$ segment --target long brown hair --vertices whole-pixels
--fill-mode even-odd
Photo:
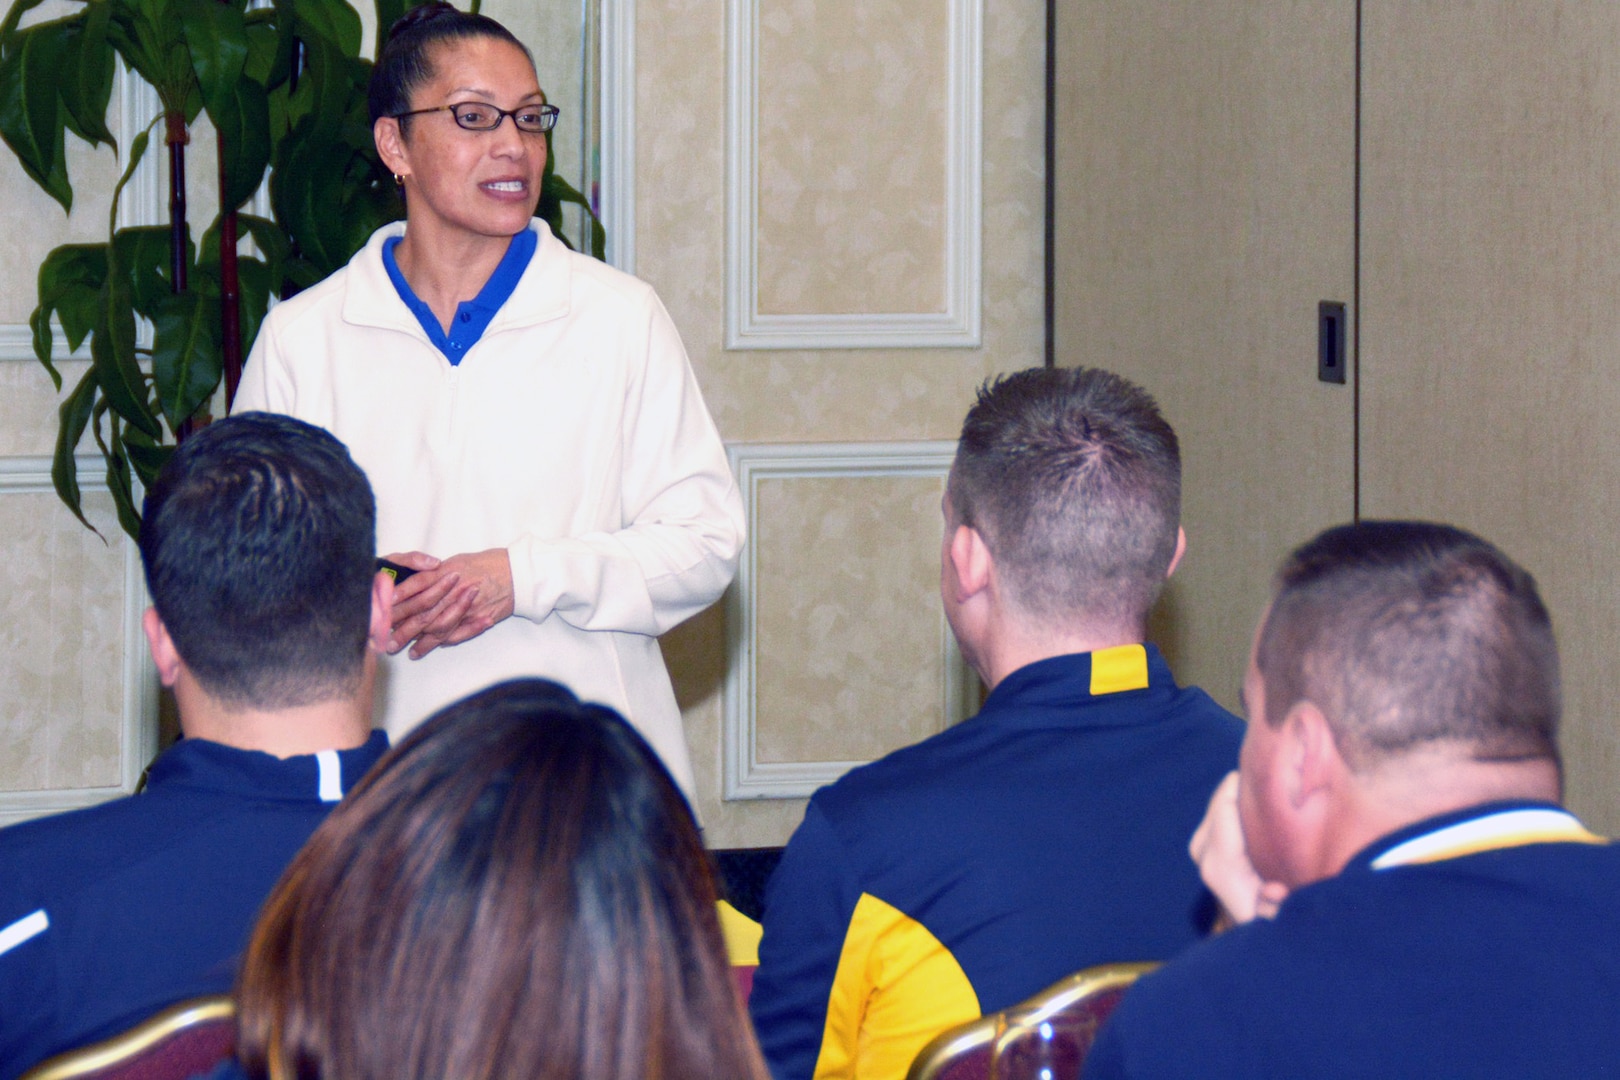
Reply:
[[[765,1080],[764,1066],[728,968],[718,922],[712,870],[687,803],[650,747],[607,707],[580,704],[565,688],[540,680],[518,680],[476,694],[437,713],[383,760],[316,832],[270,897],[250,944],[238,988],[239,1059],[255,1080],[450,1080],[512,1077],[527,1080]]]

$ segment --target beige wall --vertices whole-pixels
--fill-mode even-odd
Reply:
[[[1041,165],[1043,6],[1031,0],[985,7],[982,55],[981,250],[973,271],[981,289],[982,343],[975,347],[728,351],[725,347],[727,6],[719,0],[640,4],[637,17],[637,273],[655,283],[682,332],[723,437],[731,443],[895,442],[953,437],[975,386],[989,373],[1041,361]],[[917,0],[879,8],[850,2],[811,21],[782,0],[759,0],[760,50],[755,82],[765,124],[759,136],[759,307],[766,313],[937,312],[945,308],[953,208],[946,198],[950,76],[965,66],[951,51],[945,5]],[[769,486],[758,507],[765,647],[757,720],[765,758],[868,757],[937,727],[945,716],[936,691],[951,662],[934,596],[940,480],[932,477],[795,479]],[[47,495],[32,493],[0,508],[20,521],[0,539],[10,580],[0,633],[41,642],[0,696],[0,730],[15,764],[0,776],[0,793],[116,778],[109,756],[131,757],[129,694],[73,673],[121,671],[123,684],[142,682],[125,661],[136,641],[111,613],[139,606],[116,533],[106,550]],[[34,304],[34,268],[56,243],[102,235],[108,209],[89,192],[107,190],[116,165],[106,150],[78,155],[72,167],[85,192],[71,221],[0,154],[1,340],[12,360],[0,361],[0,459],[49,454],[54,434],[53,392],[19,328]],[[802,799],[722,801],[720,735],[727,662],[726,616],[720,605],[666,637],[665,649],[686,714],[700,784],[699,807],[712,844],[724,846],[782,843],[802,813]],[[210,217],[206,146],[192,162],[192,217],[199,227]],[[537,15],[491,3],[486,9],[532,39],[544,30]]]
[[[982,347],[957,349],[733,350],[725,349],[727,6],[718,0],[641,4],[638,15],[637,272],[656,286],[680,328],[710,406],[727,442],[800,443],[954,438],[975,386],[990,372],[1040,364],[1042,357],[1042,164],[1044,7],[1032,1],[985,5],[983,32]],[[760,289],[762,310],[820,313],[939,309],[943,277],[943,155],[935,146],[944,122],[944,4],[906,3],[892,9],[917,16],[880,21],[852,2],[841,25],[823,8],[819,22],[800,22],[780,0],[760,0]],[[780,844],[802,816],[803,800],[720,801],[721,727],[726,627],[722,612],[711,612],[667,636],[664,647],[686,712],[704,826],[714,846]],[[928,727],[922,691],[892,686],[875,665],[853,664],[840,693],[808,676],[823,653],[774,657],[761,674],[767,701],[790,683],[817,696],[805,704],[852,736],[820,728],[795,736],[798,706],[758,718],[768,746],[813,739],[815,755],[866,756]],[[927,653],[929,644],[895,639],[938,627],[938,604],[925,588],[900,603],[847,606],[838,625],[837,653],[880,658]],[[770,581],[810,598],[821,585],[787,556],[795,537],[822,529],[831,504],[865,497],[855,480],[830,482],[813,496],[824,505],[771,508],[753,540],[769,545]],[[937,565],[937,511],[920,516],[903,559]],[[883,527],[881,519],[854,522],[831,542],[859,554],[873,546],[862,531]],[[913,704],[892,720],[880,707],[909,692]],[[829,121],[828,94],[836,100],[837,123]],[[884,74],[892,57],[902,70]]]

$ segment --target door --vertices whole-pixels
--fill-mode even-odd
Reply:
[[[1268,597],[1270,576],[1285,551],[1327,525],[1351,519],[1354,503],[1354,411],[1352,386],[1321,383],[1317,376],[1318,301],[1350,301],[1354,281],[1355,5],[1267,0],[1063,0],[1056,20],[1055,362],[1108,367],[1137,380],[1156,396],[1182,441],[1187,554],[1150,628],[1182,682],[1199,684],[1234,710],[1253,628]]]
[[[1423,517],[1453,522],[1491,539],[1538,577],[1559,634],[1566,694],[1563,744],[1569,805],[1599,832],[1620,830],[1620,725],[1613,719],[1620,689],[1620,326],[1620,137],[1612,118],[1620,93],[1620,6],[1609,0],[1568,0],[1544,4],[1477,2],[1414,5],[1389,1],[1363,5],[1362,420],[1362,513],[1374,517]]]

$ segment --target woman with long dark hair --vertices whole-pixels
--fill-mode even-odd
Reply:
[[[541,679],[502,683],[439,712],[386,757],[317,831],[267,902],[249,948],[238,985],[238,1061],[253,1080],[445,1080],[476,1077],[533,1080],[764,1080],[766,1073],[725,958],[711,867],[685,800],[647,743],[610,708],[580,703],[567,689]]]

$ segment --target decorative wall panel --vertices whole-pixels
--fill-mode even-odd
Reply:
[[[886,5],[849,5],[831,19],[823,9],[782,0],[732,0],[729,6],[727,347],[734,349],[977,347],[980,343],[982,0],[900,0]]]
[[[0,556],[10,569],[0,632],[0,741],[0,824],[82,806],[133,791],[142,770],[155,753],[157,686],[139,625],[146,601],[137,548],[119,529],[105,485],[84,484],[85,514],[107,540],[106,544],[62,509],[49,480],[49,458],[15,457],[0,460]],[[85,477],[98,463],[84,460]]]
[[[955,443],[735,445],[729,450],[747,506],[750,541],[729,600],[728,624],[732,640],[723,711],[724,798],[801,798],[853,767],[939,731],[971,712],[978,688],[957,652],[938,599],[940,502]]]

